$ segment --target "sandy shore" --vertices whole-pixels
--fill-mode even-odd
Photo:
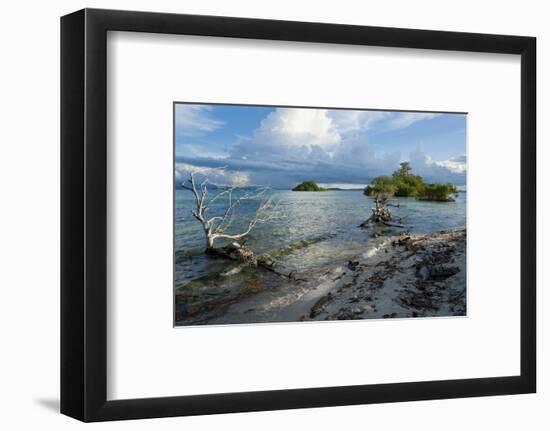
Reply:
[[[330,288],[324,287],[313,302],[311,297],[309,312],[300,316],[300,320],[321,320],[418,317],[435,316],[466,316],[466,230],[437,232],[427,235],[403,235],[384,238],[377,247],[364,254],[361,258],[351,261],[339,274],[335,272],[334,283]]]
[[[232,276],[222,277],[226,286],[231,283],[240,286],[244,279],[247,283],[243,288],[223,290],[213,296],[198,296],[182,293],[176,294],[176,317],[178,325],[311,321],[442,316],[466,316],[466,230],[443,231],[425,235],[407,234],[375,238],[366,251],[345,264],[339,263],[306,273],[293,273],[291,277],[281,276],[261,268],[250,269],[246,277],[242,273]],[[272,283],[274,288],[265,288],[266,283]]]

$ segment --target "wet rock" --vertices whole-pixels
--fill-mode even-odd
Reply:
[[[330,292],[319,299],[313,306],[310,311],[309,317],[314,318],[320,314],[324,309],[327,304],[334,298]]]
[[[424,281],[428,280],[430,277],[430,269],[426,266],[422,266],[418,271],[418,276]]]
[[[243,265],[237,265],[229,270],[221,273],[220,276],[225,277],[235,275],[241,272],[244,267]]]
[[[350,260],[348,263],[348,268],[353,271],[355,271],[359,265],[359,261],[354,261]]]
[[[430,275],[430,278],[434,280],[443,280],[454,275],[459,272],[460,272],[460,269],[456,266],[440,266],[432,268]]]
[[[398,245],[403,246],[410,244],[411,238],[410,236],[406,236],[406,237],[398,239]]]
[[[191,305],[187,307],[185,311],[186,315],[191,316],[193,316],[197,314],[205,309],[202,304],[194,304],[196,305]]]
[[[339,310],[335,317],[339,320],[350,320],[355,318],[355,316],[350,309],[345,308],[340,310]]]
[[[433,308],[432,302],[430,298],[425,295],[421,294],[416,294],[411,297],[409,302],[412,307],[419,309],[429,309]]]

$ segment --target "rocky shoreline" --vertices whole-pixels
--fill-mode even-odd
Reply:
[[[345,269],[335,277],[335,284],[329,291],[318,298],[307,314],[300,316],[300,320],[336,320],[446,316],[466,316],[466,229],[455,231],[443,231],[425,235],[401,235],[384,238],[376,248],[359,259],[350,261]]]
[[[312,321],[446,316],[466,316],[466,229],[435,232],[424,235],[403,233],[398,235],[377,237],[373,239],[368,249],[345,264],[339,263],[321,270],[291,275],[286,277],[259,267],[251,269],[249,274],[227,272],[223,278],[225,283],[242,283],[242,277],[247,277],[247,288],[229,291],[215,289],[207,296],[184,293],[176,293],[176,325]],[[283,294],[279,288],[268,289],[261,288],[267,281],[273,286],[284,285],[288,286]],[[261,276],[254,284],[249,283]]]

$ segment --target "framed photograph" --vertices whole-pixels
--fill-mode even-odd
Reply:
[[[467,198],[466,177],[466,113],[419,112],[266,106],[174,103],[174,230],[175,326],[453,316],[467,316],[466,217]],[[441,161],[434,161],[424,148],[440,154]]]
[[[528,37],[219,17],[86,9],[61,18],[61,412],[85,422],[526,393],[536,391],[536,197],[536,40]]]

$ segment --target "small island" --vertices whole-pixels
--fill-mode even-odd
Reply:
[[[393,173],[392,176],[380,176],[373,179],[372,184],[365,187],[364,192],[365,196],[374,196],[383,192],[391,197],[415,197],[420,200],[426,201],[453,202],[459,191],[452,183],[425,183],[423,177],[412,174],[412,169],[409,162],[404,162],[400,164],[400,168]]]
[[[305,191],[322,192],[327,191],[327,189],[319,186],[315,181],[309,180],[311,181],[305,181],[298,185],[293,188],[292,191]]]

